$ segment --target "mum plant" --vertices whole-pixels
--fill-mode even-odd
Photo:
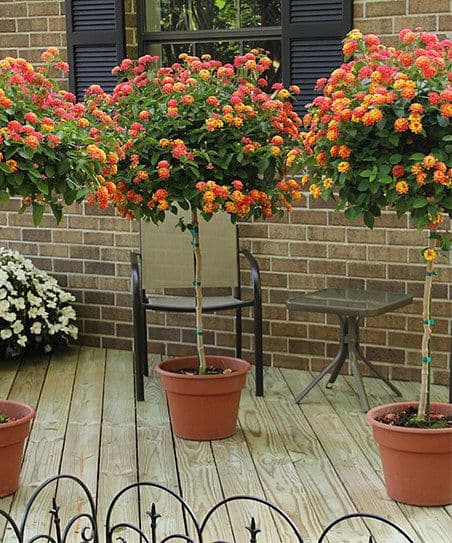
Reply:
[[[409,212],[413,226],[419,230],[429,229],[429,245],[421,252],[427,265],[423,303],[422,376],[418,417],[423,420],[430,414],[430,389],[431,357],[430,338],[434,322],[431,315],[431,292],[435,262],[441,250],[447,250],[450,244],[445,217],[452,214],[450,155],[452,149],[450,127],[452,88],[449,81],[451,71],[450,40],[440,41],[435,34],[404,29],[399,34],[400,46],[396,48],[382,45],[379,37],[370,34],[364,36],[357,30],[351,31],[344,41],[343,50],[346,62],[327,78],[319,79],[316,89],[323,89],[323,95],[316,97],[304,118],[305,131],[303,137],[309,172],[303,179],[314,198],[334,199],[347,218],[352,219],[362,216],[366,225],[372,229],[376,217],[387,207],[394,209],[399,216]]]
[[[179,224],[191,232],[195,263],[197,342],[201,375],[206,367],[202,334],[202,297],[199,227],[199,217],[208,221],[217,212],[227,212],[232,221],[280,216],[291,207],[291,201],[301,197],[300,184],[291,177],[297,166],[300,119],[293,108],[292,97],[300,91],[295,85],[287,89],[276,83],[268,93],[264,90],[268,85],[263,73],[271,66],[271,59],[256,49],[246,54],[235,58],[233,64],[223,64],[205,55],[201,58],[182,54],[179,61],[168,67],[159,67],[158,58],[147,55],[134,62],[125,59],[114,71],[122,76],[122,80],[108,99],[98,86],[88,90],[88,109],[101,108],[108,100],[111,113],[122,135],[116,190],[112,198],[117,209],[122,216],[132,219],[152,221],[156,224],[163,222],[167,213],[178,214],[180,210],[191,210],[190,224]],[[109,196],[108,188],[102,186],[91,199],[105,204]]]
[[[20,354],[24,350],[40,350],[44,352],[49,352],[57,345],[65,345],[71,340],[76,339],[78,330],[75,324],[75,312],[70,303],[75,300],[74,296],[60,288],[55,278],[36,268],[29,259],[24,258],[17,252],[0,247],[0,353],[4,356],[12,356]]]
[[[73,94],[60,88],[58,81],[51,78],[51,74],[67,74],[68,66],[60,57],[58,49],[50,47],[42,55],[43,66],[36,68],[24,59],[8,57],[0,61],[0,203],[7,203],[10,196],[23,197],[21,212],[31,206],[35,225],[41,221],[46,205],[50,206],[57,221],[61,220],[63,206],[82,201],[85,196],[106,177],[114,173],[117,159],[114,149],[107,155],[99,141],[99,118],[92,114],[90,123],[86,117],[84,104],[78,102]],[[102,124],[110,120],[102,115]]]

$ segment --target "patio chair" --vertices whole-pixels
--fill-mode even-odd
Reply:
[[[131,252],[134,344],[135,381],[137,400],[144,401],[144,375],[148,375],[147,337],[147,327],[146,316],[148,310],[181,313],[195,313],[195,301],[193,289],[189,289],[194,281],[194,261],[188,232],[183,233],[176,226],[178,218],[171,215],[166,218],[164,223],[158,226],[151,223],[141,222],[141,253]],[[248,250],[239,249],[237,226],[231,224],[229,217],[224,214],[217,214],[210,222],[200,221],[200,238],[202,257],[203,313],[225,310],[235,310],[236,357],[240,358],[242,350],[242,308],[253,307],[256,396],[263,396],[262,304],[259,267],[255,259]],[[241,254],[247,260],[250,268],[252,284],[251,295],[243,298],[240,280],[240,258]],[[212,296],[210,287],[216,287]],[[185,220],[189,223],[189,215]]]

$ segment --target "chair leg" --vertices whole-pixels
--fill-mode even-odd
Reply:
[[[147,343],[148,338],[147,329],[146,310],[147,309],[143,308],[143,324],[142,328],[143,334],[143,372],[145,376],[149,376],[148,352]]]
[[[134,340],[134,355],[135,377],[135,384],[137,401],[144,401],[144,382],[143,378],[144,370],[145,350],[144,343],[145,339],[143,336],[143,329],[145,329],[145,317],[142,305],[139,300],[133,299],[133,318]]]
[[[242,310],[240,307],[236,309],[236,356],[237,358],[241,358],[242,354]]]
[[[264,396],[263,369],[263,338],[262,315],[262,306],[260,298],[254,301],[254,330],[255,364],[256,395],[257,396]]]

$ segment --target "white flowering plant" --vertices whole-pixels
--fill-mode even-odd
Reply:
[[[75,324],[76,314],[70,303],[75,300],[73,295],[63,290],[58,284],[55,278],[36,268],[30,260],[25,258],[17,252],[4,248],[0,248],[0,355],[7,356],[15,356],[26,350],[39,350],[45,352],[51,352],[56,345],[67,345],[69,341],[77,338],[78,330]]]

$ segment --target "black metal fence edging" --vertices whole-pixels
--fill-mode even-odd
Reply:
[[[211,543],[204,540],[203,535],[212,517],[219,508],[225,507],[232,502],[249,501],[263,505],[276,514],[290,527],[297,543],[303,543],[301,532],[293,521],[281,508],[262,498],[243,495],[228,497],[215,504],[206,514],[203,520],[199,522],[190,506],[180,495],[159,483],[145,482],[138,482],[126,486],[114,496],[108,507],[105,520],[105,543],[121,542],[127,543],[126,530],[138,536],[141,543],[164,543],[177,540],[189,543]],[[86,520],[86,526],[80,529],[78,537],[79,543],[99,543],[99,529],[97,523],[97,513],[94,499],[87,486],[77,477],[70,475],[60,475],[49,478],[36,489],[27,503],[19,526],[7,511],[0,510],[0,515],[13,530],[18,543],[34,543],[40,541],[51,543],[68,543],[71,531],[78,522]],[[158,539],[158,520],[161,516],[157,510],[156,504],[152,503],[150,511],[145,511],[150,520],[147,533],[144,528],[132,524],[126,520],[112,525],[112,517],[115,506],[125,493],[135,489],[139,492],[146,488],[153,488],[171,496],[181,507],[184,523],[187,528],[186,518],[190,518],[193,534],[174,533]],[[55,483],[55,489],[52,500],[52,506],[49,512],[54,535],[48,533],[36,534],[26,539],[27,523],[32,507],[43,491]],[[88,511],[75,514],[67,521],[65,527],[61,526],[60,508],[57,503],[56,494],[61,485],[68,481],[74,483],[80,488],[88,503],[87,507]],[[332,538],[332,532],[337,525],[352,519],[361,519],[370,543],[377,543],[376,537],[372,534],[366,521],[374,521],[388,526],[403,537],[409,543],[416,543],[401,528],[391,521],[380,516],[368,513],[352,513],[340,517],[329,524],[320,536],[318,543],[323,543],[327,537]],[[265,535],[259,528],[255,518],[251,518],[248,526],[244,526],[249,533],[248,543],[269,543]],[[229,543],[219,540],[214,543]],[[116,531],[121,531],[121,535],[116,535]],[[238,543],[246,542],[237,539]]]

